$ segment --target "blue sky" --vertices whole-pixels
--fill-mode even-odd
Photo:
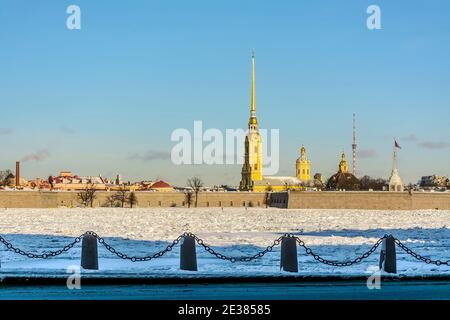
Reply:
[[[280,128],[281,175],[293,175],[299,147],[304,143],[312,161],[312,170],[328,176],[336,171],[340,153],[344,147],[350,159],[352,112],[358,113],[359,173],[388,178],[391,168],[392,138],[396,136],[403,148],[400,152],[400,172],[406,181],[417,181],[422,175],[435,174],[450,175],[450,89],[450,2],[446,1],[209,1],[41,1],[1,0],[0,5],[0,149],[0,169],[13,168],[15,160],[27,159],[22,168],[25,177],[46,176],[67,169],[82,175],[102,174],[110,177],[120,173],[129,180],[162,178],[181,185],[191,176],[200,174],[208,184],[239,183],[241,166],[174,166],[166,155],[175,144],[169,140],[172,130],[179,128],[193,129],[193,120],[202,120],[205,128],[245,128],[249,119],[251,48],[255,48],[257,111],[261,128]],[[382,30],[366,29],[366,9],[372,3],[381,7]],[[66,25],[66,9],[71,3],[81,7],[81,30],[67,30]]]

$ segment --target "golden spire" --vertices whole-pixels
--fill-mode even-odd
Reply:
[[[256,112],[256,106],[255,89],[255,73],[254,54],[254,49],[252,49],[252,77],[251,96],[251,112]]]
[[[303,144],[300,150],[301,158],[302,160],[306,160],[306,148],[304,146]]]
[[[341,160],[339,164],[339,172],[342,173],[348,173],[348,164],[346,158],[345,152],[344,150],[342,151]]]
[[[255,85],[255,72],[254,53],[254,49],[252,49],[252,75],[251,94],[251,113],[250,118],[249,125],[257,125],[256,112],[256,104]]]

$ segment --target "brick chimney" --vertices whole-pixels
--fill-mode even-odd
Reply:
[[[20,162],[18,161],[16,161],[16,172],[15,176],[16,180],[16,187],[19,187],[20,185]]]

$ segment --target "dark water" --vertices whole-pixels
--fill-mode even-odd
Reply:
[[[303,283],[294,282],[280,283],[187,284],[162,284],[128,285],[124,284],[118,285],[90,285],[82,286],[80,290],[70,290],[63,285],[0,285],[0,299],[133,299],[164,300],[238,300],[242,299],[249,300],[255,299],[272,300],[294,300],[298,299],[315,300],[319,299],[336,300],[346,299],[359,300],[387,299],[391,300],[418,299],[450,299],[450,281],[445,280],[441,281],[398,281],[381,283],[381,290],[369,290],[364,281]]]

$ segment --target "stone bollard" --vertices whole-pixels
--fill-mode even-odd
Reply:
[[[193,271],[197,271],[197,267],[196,246],[196,241],[194,237],[192,236],[185,236],[182,241],[180,251],[180,269],[182,270]]]
[[[83,236],[82,242],[81,265],[82,269],[93,270],[98,270],[98,258],[97,243],[97,239],[95,236],[87,234]]]
[[[383,240],[382,247],[380,255],[380,261],[379,266],[380,270],[382,270],[388,273],[397,273],[396,260],[396,246],[394,237],[391,235],[389,236]]]
[[[281,244],[281,254],[280,267],[283,271],[292,272],[298,272],[297,246],[296,237],[289,237],[283,236]]]

